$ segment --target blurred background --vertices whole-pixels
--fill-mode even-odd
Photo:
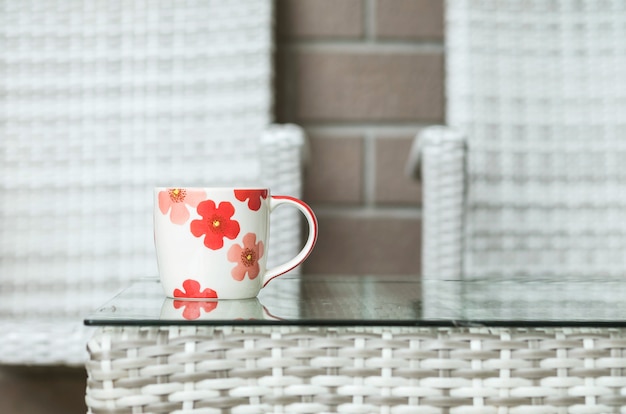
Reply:
[[[295,123],[303,127],[309,139],[310,152],[303,190],[304,200],[311,204],[318,216],[320,227],[317,247],[304,266],[304,272],[310,274],[417,274],[420,266],[420,186],[405,176],[404,168],[413,138],[426,125],[444,122],[444,101],[443,0],[275,0],[275,122]],[[65,413],[84,412],[85,373],[83,369],[3,367],[0,371],[0,413]],[[0,0],[0,14],[6,6]]]
[[[0,0],[0,52],[0,99],[0,169],[3,190],[0,233],[0,327],[0,362],[31,349],[50,358],[51,342],[64,339],[52,317],[65,312],[79,326],[85,311],[102,304],[80,288],[110,299],[111,293],[154,265],[150,215],[136,207],[119,215],[119,206],[152,203],[143,193],[164,169],[189,177],[192,159],[200,182],[224,172],[231,180],[253,175],[252,158],[261,173],[289,179],[299,195],[314,208],[319,220],[319,242],[302,269],[305,274],[408,275],[452,279],[497,280],[507,274],[553,278],[600,276],[623,280],[626,238],[625,135],[626,1],[448,0],[447,16],[443,0],[273,0],[233,0],[47,1]],[[62,359],[37,360],[38,367],[24,367],[26,359],[0,367],[0,413],[84,413],[85,369],[56,366]],[[280,137],[273,143],[293,151],[277,152],[257,135],[270,123],[295,124],[297,146]],[[424,189],[404,172],[417,134],[421,134]],[[425,127],[441,123],[461,127],[470,139],[444,134]],[[78,368],[86,339],[72,337],[79,349],[63,349]],[[300,126],[307,137],[307,151],[300,150]],[[69,301],[54,308],[50,300],[62,297]],[[36,342],[25,341],[21,331],[35,334]],[[278,170],[289,163],[295,178]],[[247,157],[233,167],[233,154]],[[305,153],[303,177],[299,154]],[[503,298],[503,304],[517,300],[517,296]],[[53,203],[41,202],[43,192]],[[133,169],[144,161],[146,169]]]

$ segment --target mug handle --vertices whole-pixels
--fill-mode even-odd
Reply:
[[[309,229],[307,241],[299,253],[292,259],[283,264],[277,266],[267,270],[263,276],[262,283],[262,287],[265,287],[271,280],[288,272],[301,264],[310,254],[316,242],[318,233],[318,225],[316,217],[311,208],[304,202],[296,198],[288,196],[270,196],[270,201],[269,205],[270,213],[274,211],[279,205],[289,205],[298,209],[303,214],[307,221]]]

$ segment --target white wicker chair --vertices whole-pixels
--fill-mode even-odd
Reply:
[[[273,192],[301,196],[303,131],[294,125],[271,126],[272,98],[273,4],[271,0],[144,2],[108,1],[28,1],[3,1],[0,16],[0,204],[0,364],[82,364],[87,356],[85,345],[92,332],[82,327],[82,318],[134,278],[157,275],[152,238],[152,187],[159,185],[202,185],[261,184],[271,187]],[[301,246],[297,212],[277,211],[270,249],[274,264],[295,255]]]
[[[626,272],[626,26],[626,0],[592,2],[568,0],[536,1],[505,0],[499,1],[450,0],[446,9],[446,41],[447,127],[427,127],[416,139],[407,172],[417,175],[421,171],[423,186],[423,276],[432,279],[491,280],[511,275],[561,278],[591,277],[595,275],[623,277]]]

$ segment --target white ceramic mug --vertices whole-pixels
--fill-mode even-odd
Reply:
[[[242,299],[256,297],[260,290],[274,278],[288,272],[302,263],[312,251],[317,238],[317,221],[311,208],[301,200],[288,196],[272,196],[268,188],[217,188],[189,187],[185,188],[155,187],[154,234],[160,280],[167,297],[182,299]],[[308,238],[303,248],[293,259],[271,269],[266,269],[271,211],[282,205],[293,206],[303,213],[309,226]]]

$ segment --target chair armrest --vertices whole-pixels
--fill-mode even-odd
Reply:
[[[422,277],[438,279],[460,279],[462,275],[463,235],[463,227],[465,196],[465,172],[466,142],[463,134],[453,129],[435,125],[422,130],[415,139],[406,169],[411,176],[422,179]]]
[[[306,166],[309,161],[309,149],[308,140],[302,127],[295,124],[271,124],[261,133],[261,143],[265,152],[269,155],[275,156],[277,151],[282,152],[292,149],[297,151],[297,162],[302,166]],[[290,156],[295,154],[289,153]]]
[[[417,179],[421,179],[422,173],[422,159],[424,151],[441,151],[453,155],[456,149],[465,147],[465,138],[463,134],[457,130],[450,127],[442,126],[431,126],[422,130],[414,139],[405,167],[405,174],[409,177]]]
[[[288,195],[298,198],[303,198],[303,183],[304,171],[309,158],[308,141],[303,129],[299,126],[294,124],[271,124],[261,132],[260,141],[260,151],[262,175],[265,185],[271,188],[272,194]],[[296,256],[302,246],[301,215],[294,209],[284,209],[280,208],[272,213],[271,217],[269,254],[268,259],[268,268],[279,265]],[[301,271],[301,267],[292,270],[292,274],[297,274]]]

